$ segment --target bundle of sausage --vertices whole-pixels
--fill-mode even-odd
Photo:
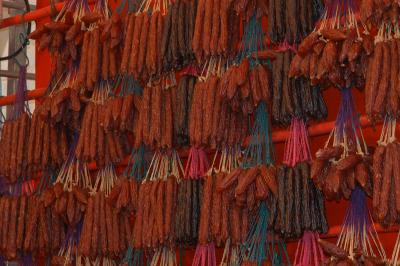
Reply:
[[[173,119],[174,117],[172,103],[172,88],[164,85],[160,80],[144,88],[144,90],[139,109],[138,120],[134,123],[135,127],[134,131],[135,133],[135,141],[134,146],[137,148],[143,143],[151,148],[171,148],[173,144],[173,129],[174,123]]]
[[[384,21],[388,23],[393,23],[394,26],[398,23],[399,15],[399,7],[400,7],[398,2],[393,0],[380,1],[368,0],[360,0],[360,16],[361,20],[365,23],[369,23],[377,25]]]
[[[382,24],[375,38],[375,44],[373,52],[369,59],[366,73],[365,96],[365,105],[367,115],[372,119],[383,119],[386,114],[396,117],[399,113],[399,80],[398,76],[400,71],[399,67],[400,45],[400,33],[398,29],[391,29],[391,27]]]
[[[174,146],[185,146],[189,144],[189,123],[190,107],[192,103],[192,98],[195,85],[197,77],[190,75],[185,75],[180,78],[178,85],[171,88],[172,111],[173,115],[173,136]]]
[[[338,114],[336,120],[335,125],[324,147],[316,152],[316,159],[312,161],[311,176],[315,181],[318,188],[324,192],[325,196],[328,200],[338,200],[343,197],[348,199],[355,188],[359,186],[370,196],[372,192],[371,161],[368,148],[365,142],[360,124],[358,115],[355,108],[351,89],[341,89],[342,96]]]
[[[1,150],[0,171],[1,175],[5,177],[9,183],[14,183],[21,177],[28,176],[28,137],[30,133],[30,127],[31,119],[28,113],[24,112],[14,119],[5,120],[0,141]]]
[[[119,72],[119,67],[118,62],[120,61],[122,45],[122,24],[121,17],[115,12],[110,19],[104,17],[98,13],[92,12],[80,18],[82,22],[90,26],[87,31],[83,32],[82,49],[81,49],[79,69],[76,75],[76,81],[77,85],[80,89],[92,91],[100,81],[112,79],[116,77]]]
[[[129,118],[128,114],[132,111],[128,107],[125,111],[124,105],[129,105],[128,100],[132,106],[132,98],[126,97],[119,97],[118,100],[91,100],[86,106],[81,123],[81,127],[78,141],[75,152],[76,158],[81,161],[84,162],[96,161],[99,166],[107,165],[111,163],[116,163],[123,159],[125,155],[129,151],[125,150],[130,146],[127,143],[127,138],[125,133],[119,130],[122,123],[127,123]]]
[[[198,234],[200,213],[200,209],[202,197],[203,185],[203,180],[199,180],[184,178],[178,185],[177,189],[176,202],[175,227],[174,226],[175,240],[176,244],[180,244],[183,246],[192,246],[198,243]]]
[[[192,48],[198,62],[202,62],[208,59],[212,56],[220,56],[227,58],[234,56],[236,52],[240,31],[240,18],[233,9],[234,5],[234,1],[222,0],[224,1],[204,0],[199,0],[197,4],[197,8],[195,21],[194,32],[192,42]]]
[[[116,13],[110,18],[109,12],[102,2],[98,1],[93,11],[87,8],[85,4],[79,3],[65,7],[65,11],[54,21],[48,23],[32,32],[29,37],[39,41],[39,50],[49,49],[52,59],[54,62],[52,70],[52,79],[57,81],[66,73],[75,73],[71,70],[78,61],[79,63],[79,68],[76,74],[77,78],[76,87],[85,89],[92,90],[95,84],[102,80],[107,80],[115,77],[118,71],[117,58],[120,54],[122,35],[122,24],[120,16]]]
[[[166,15],[162,31],[162,35],[158,45],[160,49],[157,59],[158,61],[163,72],[169,72],[180,68],[190,63],[194,60],[194,54],[192,48],[192,39],[194,33],[197,1],[189,1],[179,0],[172,3],[169,7],[167,15]],[[158,57],[162,57],[159,60]]]
[[[164,16],[158,11],[151,13],[151,17],[147,12],[137,13],[129,13],[126,21],[125,30],[125,37],[123,45],[121,66],[120,67],[122,73],[127,73],[131,74],[136,78],[142,80],[145,76],[149,77],[154,74],[161,72],[160,67],[160,62],[162,58],[160,55],[163,25],[164,25]]]
[[[247,135],[248,125],[246,117],[241,110],[240,101],[236,101],[235,109],[230,106],[232,103],[224,100],[218,93],[218,85],[220,81],[217,75],[213,74],[207,77],[205,81],[200,80],[195,85],[192,98],[192,103],[190,108],[189,125],[189,131],[190,143],[196,147],[207,146],[215,147],[226,144],[231,145],[241,143]]]
[[[277,42],[288,41],[290,44],[297,43],[314,29],[314,23],[318,18],[319,14],[319,10],[321,10],[323,4],[321,0],[292,0],[286,1],[272,0],[268,2],[268,34],[272,41]]]
[[[216,243],[224,243],[229,237],[234,245],[244,242],[246,239],[249,227],[249,216],[256,208],[258,203],[270,197],[278,197],[278,187],[275,175],[275,167],[262,166],[243,169],[239,167],[228,173],[220,173],[214,176],[207,177],[205,186],[214,179],[213,184],[213,189],[210,193],[212,200],[210,211],[212,215],[209,224],[209,231]],[[203,198],[206,201],[205,194],[208,190],[204,187]],[[227,218],[231,220],[231,226],[229,227]],[[202,229],[202,218],[200,224],[200,229]]]
[[[276,59],[272,65],[272,79],[273,81],[271,94],[273,95],[272,102],[272,110],[273,122],[284,125],[289,124],[293,117],[302,118],[306,120],[313,119],[320,120],[326,118],[327,114],[327,109],[319,87],[311,86],[310,82],[303,78],[291,78],[288,76],[290,63],[293,57],[292,51],[288,50],[276,54]]]
[[[55,213],[65,218],[65,223],[73,228],[77,226],[83,216],[85,212],[88,199],[88,192],[84,189],[77,186],[73,186],[72,188],[66,189],[64,187],[59,181],[54,186],[47,189],[43,192],[43,199],[46,207],[52,204],[54,204]]]
[[[323,29],[313,32],[305,38],[299,47],[298,52],[291,62],[289,73],[289,77],[298,77],[303,76],[311,80],[312,85],[320,84],[323,87],[335,86],[339,88],[353,85],[360,89],[364,87],[367,62],[367,56],[373,51],[373,40],[370,35],[364,34],[359,34],[357,29]]]
[[[141,107],[142,97],[134,93],[126,93],[113,97],[109,97],[102,101],[100,101],[98,108],[101,108],[98,112],[98,117],[99,121],[103,128],[105,133],[113,132],[119,132],[123,133],[128,132],[135,132],[135,121],[138,121],[139,117],[139,110]],[[102,116],[104,116],[102,121]],[[102,112],[99,111],[103,110]]]
[[[386,132],[388,133],[385,137],[380,139],[379,146],[375,149],[372,160],[373,176],[373,207],[372,211],[374,219],[385,226],[389,226],[398,222],[398,212],[400,209],[400,193],[398,189],[400,185],[400,170],[398,162],[400,154],[400,144],[395,140],[393,128],[397,127],[395,120],[390,120],[387,124]]]
[[[118,198],[118,194],[112,193],[108,196],[102,191],[97,192],[88,198],[79,245],[79,254],[92,258],[101,257],[111,257],[109,258],[119,257],[125,253],[132,240],[132,230],[129,219],[129,213],[121,205],[114,208],[113,201],[113,197],[117,197],[117,203],[120,202],[126,206],[131,199],[129,191],[130,184],[124,181]]]
[[[233,190],[229,192],[224,191],[223,193],[217,190],[218,183],[216,175],[205,176],[202,195],[200,220],[199,229],[199,237],[198,241],[199,245],[205,245],[214,242],[220,245],[226,242],[229,238],[235,246],[245,241],[248,232],[249,216],[249,210],[245,202],[240,205],[236,204]],[[254,192],[249,197],[251,208],[255,208],[255,201]]]
[[[78,54],[83,42],[83,33],[81,30],[81,22],[74,19],[74,12],[67,10],[57,19],[59,20],[49,22],[33,31],[28,37],[39,42],[38,49],[41,51],[48,49],[51,55],[53,63],[51,70],[52,79],[57,80],[61,77],[72,61],[79,61]]]
[[[330,265],[334,266],[339,265],[346,265],[350,266],[355,265],[364,265],[366,266],[368,265],[383,266],[387,264],[384,261],[375,257],[364,255],[362,250],[355,250],[353,256],[354,256],[353,260],[348,257],[350,257],[349,253],[341,248],[330,242],[326,240],[319,239],[318,241],[323,250],[326,255],[331,257],[326,260],[323,265]]]
[[[36,108],[32,116],[27,147],[28,153],[27,161],[29,173],[32,174],[40,170],[54,168],[60,166],[66,161],[68,153],[68,142],[67,129],[74,130],[79,129],[81,103],[76,90],[69,88],[65,88],[54,92],[45,98],[41,105]]]
[[[286,238],[297,238],[302,236],[304,230],[317,231],[315,232],[326,233],[328,229],[328,225],[325,215],[324,198],[322,192],[316,188],[310,176],[310,168],[308,162],[299,162],[295,167],[280,166],[277,172],[278,197],[273,200],[271,212],[270,227],[277,232],[281,234]]]
[[[0,244],[0,253],[6,258],[10,260],[16,259],[18,254],[23,253],[31,252],[46,256],[58,251],[62,244],[65,237],[65,232],[61,216],[56,213],[55,205],[51,202],[47,201],[44,193],[40,196],[33,195],[31,196],[24,195],[18,196],[4,196],[0,197],[0,209],[3,214],[0,220]]]
[[[298,52],[292,61],[289,72],[289,77],[296,77],[303,76],[310,79],[312,85],[320,84],[323,88],[333,86],[340,88],[353,86],[360,89],[364,87],[367,62],[367,57],[373,50],[373,39],[367,30],[358,25],[357,21],[354,16],[357,9],[353,4],[343,4],[339,2],[329,2],[325,8],[325,11],[315,30],[306,37],[300,44],[298,48]]]
[[[163,245],[170,246],[174,244],[175,238],[175,227],[177,196],[177,182],[175,176],[171,176],[166,179],[157,179],[152,181],[148,180],[144,181],[139,187],[138,202],[138,207],[132,234],[133,238],[133,246],[135,249],[146,248],[156,248]]]
[[[394,141],[386,144],[382,144],[376,148],[373,158],[373,213],[375,220],[384,225],[387,226],[397,223],[398,219],[397,215],[400,208],[400,196],[398,191],[400,176],[399,177],[398,161],[400,158],[400,150],[399,143]]]
[[[220,97],[225,101],[229,102],[232,109],[236,111],[242,111],[244,115],[251,114],[259,103],[261,101],[268,103],[271,101],[271,77],[269,69],[261,64],[257,64],[251,67],[250,66],[252,63],[249,59],[245,58],[237,65],[235,64],[229,67],[222,75],[220,79],[218,92]]]
[[[56,85],[53,89],[49,94],[50,95],[44,97],[40,105],[36,107],[33,114],[34,116],[37,112],[39,117],[52,125],[62,126],[73,131],[79,130],[80,124],[80,112],[85,98],[80,95],[78,91],[75,89],[71,87],[57,88]]]
[[[355,151],[351,151],[346,155],[342,146],[334,146],[318,150],[316,154],[316,159],[313,161],[311,171],[311,177],[315,180],[317,187],[323,191],[325,196],[329,200],[338,200],[343,197],[349,199],[352,191],[357,185],[362,187],[370,196],[372,192],[372,172],[370,158],[357,153]]]

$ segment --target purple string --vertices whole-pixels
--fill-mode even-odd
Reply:
[[[82,226],[83,222],[81,220],[75,227],[69,226],[68,227],[67,231],[66,236],[62,245],[62,246],[64,250],[68,248],[68,247],[72,242],[72,245],[78,246],[78,242],[79,244],[82,228]]]
[[[0,195],[6,194],[7,190],[7,183],[4,177],[0,177]]]
[[[341,140],[343,137],[343,133],[345,132],[347,138],[351,141],[355,142],[356,135],[355,137],[354,129],[359,128],[359,119],[356,111],[353,96],[351,90],[346,88],[341,90],[341,95],[342,95],[338,114],[335,122],[335,126],[337,130],[337,135]]]
[[[354,0],[327,0],[326,3],[325,9],[327,12],[327,18],[332,18],[336,16],[334,15],[337,15],[342,18],[342,16],[346,16],[349,9],[356,11],[358,8],[353,1]]]
[[[369,218],[369,211],[367,205],[365,192],[358,186],[353,190],[351,195],[349,208],[348,208],[345,222],[344,226],[353,226],[355,231],[355,235],[364,235],[364,225],[368,231],[371,225],[371,221]]]
[[[22,187],[23,181],[20,179],[17,180],[16,183],[12,184],[8,184],[6,180],[2,177],[0,177],[0,195],[16,196],[20,196],[22,192]]]
[[[27,255],[26,255],[21,258],[19,265],[22,266],[33,266],[37,264],[35,263],[34,262],[31,254]],[[0,265],[2,265],[1,262]]]
[[[16,119],[17,118],[21,115],[24,110],[25,101],[27,88],[26,77],[26,66],[21,66],[19,70],[19,76],[17,84],[16,97],[16,98],[15,102],[13,106],[12,119]]]

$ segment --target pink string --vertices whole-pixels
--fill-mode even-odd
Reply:
[[[297,53],[297,45],[295,44],[290,45],[286,39],[283,42],[278,45],[276,49],[274,49],[275,51],[280,52],[285,52],[289,50],[294,51],[292,52]]]
[[[204,177],[207,172],[209,168],[209,164],[206,153],[205,153],[203,149],[199,148],[191,147],[185,169],[185,178],[198,179]]]
[[[312,265],[317,266],[321,265],[325,258],[322,249],[318,243],[319,235],[317,232],[305,231],[302,238],[298,243],[295,255],[294,266],[310,266]]]
[[[290,127],[290,133],[289,137],[286,141],[285,146],[284,158],[283,163],[290,167],[294,167],[297,163],[307,161],[311,161],[311,152],[308,139],[308,134],[306,126],[303,120],[297,118],[293,118]]]
[[[208,243],[210,244],[202,245],[197,245],[195,253],[192,264],[192,266],[216,266],[216,262],[215,247],[213,243]]]
[[[184,75],[199,76],[200,71],[199,70],[197,66],[192,64],[189,65],[181,70],[179,73],[179,74]]]

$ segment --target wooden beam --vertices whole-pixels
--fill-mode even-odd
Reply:
[[[8,70],[0,70],[0,77],[4,77],[17,79],[19,77],[19,73],[17,72],[12,71]],[[30,80],[35,80],[35,73],[27,73],[26,76],[27,79]]]
[[[20,3],[13,1],[3,1],[3,8],[7,8],[21,10],[26,10],[26,7],[24,3]],[[36,9],[36,5],[34,5],[30,4],[30,9],[32,10]]]

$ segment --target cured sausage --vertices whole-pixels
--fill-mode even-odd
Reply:
[[[209,233],[211,218],[212,195],[213,187],[213,181],[214,177],[213,176],[210,176],[206,177],[205,182],[203,189],[202,201],[201,210],[200,222],[199,233],[199,243],[203,245],[208,243],[210,237]]]
[[[129,61],[131,53],[132,44],[134,32],[135,18],[136,18],[135,14],[131,13],[129,14],[128,15],[128,24],[124,41],[123,52],[123,54],[121,60],[121,68],[120,68],[122,73],[126,73],[128,70]],[[104,61],[104,57],[103,55],[103,59]],[[106,48],[102,49],[105,50],[105,49]]]
[[[173,215],[175,203],[174,202],[176,187],[176,182],[175,177],[171,176],[172,177],[168,177],[166,185],[165,204],[165,216],[164,233],[166,237],[166,239],[170,237],[172,232],[173,219]]]

